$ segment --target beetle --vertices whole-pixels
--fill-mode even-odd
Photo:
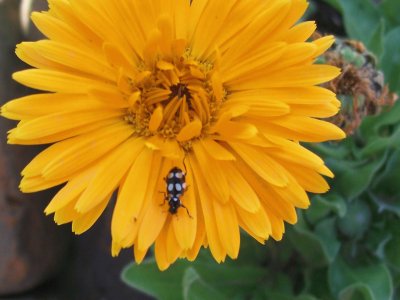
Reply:
[[[186,180],[186,173],[179,168],[175,166],[169,171],[167,175],[164,179],[166,183],[166,194],[164,191],[164,200],[163,205],[168,200],[169,209],[168,211],[173,215],[177,213],[178,209],[181,207],[185,208],[190,218],[192,218],[187,207],[183,205],[181,199],[180,199],[183,195],[187,189]]]

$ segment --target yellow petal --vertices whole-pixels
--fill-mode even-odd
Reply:
[[[72,174],[80,169],[93,162],[99,160],[110,151],[129,138],[133,132],[133,128],[125,124],[122,123],[117,126],[106,128],[100,131],[94,132],[87,135],[82,135],[72,139],[64,141],[50,147],[54,147],[59,149],[58,154],[53,157],[48,157],[48,162],[41,171],[42,176],[49,178],[57,178]]]
[[[247,179],[249,183],[257,194],[263,207],[268,213],[272,213],[279,218],[286,221],[290,223],[297,223],[297,217],[295,209],[293,204],[290,203],[283,198],[285,197],[275,192],[275,187],[264,182],[251,171],[244,163],[239,161],[237,165],[239,169],[243,175]],[[284,192],[287,188],[281,188]]]
[[[8,132],[9,133],[7,142],[10,144],[14,144],[33,145],[54,143],[66,139],[84,134],[100,128],[104,128],[112,125],[121,123],[121,119],[119,118],[120,117],[116,118],[107,119],[85,125],[79,127],[71,128],[67,130],[43,137],[34,138],[26,139],[20,139],[16,137],[18,133],[17,127],[13,129]],[[20,123],[25,121],[21,121]]]
[[[282,220],[277,218],[274,214],[268,213],[268,215],[271,225],[271,235],[274,240],[278,241],[282,240],[283,235],[285,231],[284,224]]]
[[[315,171],[301,166],[288,163],[284,163],[284,165],[296,179],[302,188],[309,192],[316,193],[324,193],[329,190],[329,186],[325,179]]]
[[[187,259],[190,261],[194,261],[196,258],[199,252],[205,238],[206,234],[204,222],[204,219],[199,201],[197,201],[197,208],[198,206],[197,213],[197,227],[194,244],[193,244],[192,248],[187,250],[185,254]]]
[[[229,184],[231,191],[231,196],[238,206],[247,211],[251,213],[254,213],[259,210],[261,206],[257,195],[244,177],[240,173],[234,165],[226,162],[223,166],[227,174],[229,174]]]
[[[49,136],[64,132],[72,129],[109,119],[122,115],[122,111],[118,110],[98,110],[96,111],[72,112],[63,112],[44,116],[21,123],[20,123],[12,133],[12,138],[23,140],[30,140]]]
[[[145,143],[148,148],[155,150],[160,150],[162,156],[165,157],[175,160],[182,161],[184,156],[184,154],[181,148],[175,139],[166,139],[161,137],[157,135],[147,138]]]
[[[200,120],[195,120],[191,122],[183,127],[179,133],[176,138],[179,142],[183,142],[194,138],[200,135],[201,133],[202,128],[202,124]]]
[[[227,138],[238,139],[250,139],[256,136],[258,132],[257,127],[250,123],[243,122],[237,121],[233,121],[225,120],[227,121],[219,122],[211,131],[216,132],[223,137]]]
[[[170,265],[167,254],[167,244],[166,240],[167,238],[168,228],[167,226],[163,226],[162,230],[159,235],[155,242],[155,254],[156,262],[158,267],[161,271],[166,270]]]
[[[268,41],[274,41],[274,39],[269,39],[273,32],[277,30],[282,22],[288,14],[291,7],[292,1],[288,0],[283,0],[281,1],[274,1],[266,6],[266,3],[253,3],[253,5],[261,5],[260,13],[251,19],[246,18],[247,22],[246,27],[237,34],[230,44],[229,47],[222,57],[222,63],[223,65],[227,64],[230,68],[234,68],[234,65],[251,55],[259,49],[259,45],[263,45]]]
[[[173,226],[177,242],[178,242],[182,250],[187,250],[191,248],[195,242],[197,226],[197,208],[196,203],[198,199],[196,199],[194,183],[193,178],[193,171],[189,163],[186,176],[187,186],[187,190],[183,196],[181,200],[186,207],[188,211],[183,208],[178,209],[177,216],[172,218],[172,226]],[[188,212],[190,215],[189,217]]]
[[[163,228],[168,215],[168,211],[165,206],[165,201],[163,193],[165,190],[165,183],[164,178],[172,167],[171,162],[163,159],[160,163],[158,171],[159,171],[154,182],[156,185],[153,187],[149,187],[149,190],[144,201],[145,205],[143,208],[143,218],[140,224],[137,241],[138,248],[142,250],[147,249],[157,238],[160,234],[160,232]],[[157,242],[156,247],[157,249]]]
[[[167,228],[166,239],[166,246],[165,250],[167,253],[167,259],[169,264],[171,264],[175,262],[177,258],[181,255],[182,251],[182,250],[176,238],[173,224],[171,222],[167,222],[164,226],[168,227]],[[172,218],[176,218],[178,216],[172,216]]]
[[[289,173],[287,175],[289,179],[289,183],[287,187],[287,188],[276,187],[276,186],[272,187],[273,190],[283,198],[281,199],[283,199],[297,207],[302,208],[304,209],[309,207],[310,203],[307,193],[304,190],[297,182],[295,178]]]
[[[229,143],[236,152],[246,163],[256,173],[262,178],[268,182],[276,186],[284,187],[288,184],[287,171],[276,161],[268,155],[264,149],[260,148],[253,147],[238,143]]]
[[[75,74],[79,74],[84,76],[88,74],[101,78],[106,81],[114,81],[116,76],[115,71],[106,64],[100,57],[84,51],[74,45],[70,45],[49,40],[42,40],[35,42],[26,42],[22,43],[17,46],[16,54],[23,60],[26,61],[26,57],[30,55],[33,52],[40,55],[35,61],[29,61],[29,64],[39,68],[46,69],[46,64],[44,66],[42,62],[53,62],[53,69],[71,72],[71,69]]]
[[[92,46],[96,46],[100,47],[102,42],[96,32],[89,29],[85,23],[80,17],[78,13],[77,15],[73,10],[70,2],[53,0],[49,0],[49,9],[50,7],[49,15],[56,17],[58,19],[68,23],[68,25],[75,34],[79,32],[79,36],[87,39],[81,41],[81,44],[87,43]]]
[[[62,225],[68,223],[69,223],[81,216],[74,208],[77,199],[74,199],[74,200],[70,202],[65,206],[56,211],[54,215],[54,220],[57,225]]]
[[[121,92],[115,90],[115,91],[107,89],[103,89],[96,87],[95,88],[91,88],[88,92],[89,96],[94,99],[106,106],[114,108],[126,108],[130,106],[130,102],[126,100]],[[89,107],[91,106],[86,106]]]
[[[88,186],[79,199],[75,207],[79,212],[84,213],[90,210],[95,206],[99,204],[105,194],[108,194],[113,192],[119,184],[122,178],[134,161],[140,151],[144,146],[143,140],[138,138],[131,138],[112,151],[101,163],[101,167],[96,175],[91,181]]]
[[[270,88],[293,87],[300,87],[320,84],[331,80],[340,74],[340,69],[327,65],[307,65],[305,66],[297,66],[270,73],[264,71],[260,72],[256,72],[246,78],[240,78],[235,81],[230,83],[229,87],[234,90],[261,89]]]
[[[224,203],[229,202],[230,192],[228,181],[225,173],[218,161],[209,156],[203,146],[199,143],[194,143],[193,148],[195,156],[206,183],[210,189],[215,198]]]
[[[148,251],[148,249],[144,250],[140,250],[135,243],[134,248],[134,255],[135,261],[138,265],[139,264],[142,262],[146,255]]]
[[[315,21],[306,21],[308,22],[303,22],[296,25],[290,29],[288,31],[284,38],[287,42],[291,43],[302,42],[307,40],[313,34],[317,27]]]
[[[291,114],[295,115],[312,117],[321,118],[327,118],[333,116],[338,113],[340,107],[330,103],[325,104],[316,106],[312,105],[294,104],[290,105],[290,108]]]
[[[328,49],[331,47],[335,40],[334,41],[334,36],[330,35],[331,36],[326,36],[313,41],[313,42],[317,47],[318,49],[316,53],[315,52],[315,57],[316,57],[322,54]]]
[[[56,211],[62,208],[67,205],[74,200],[76,200],[80,194],[84,191],[90,181],[94,176],[98,170],[97,166],[95,166],[85,170],[78,174],[69,181],[66,186],[61,189],[51,201],[47,207],[46,206],[45,212],[47,215]]]
[[[34,176],[32,177],[23,177],[19,186],[20,190],[25,193],[31,193],[47,189],[61,184],[67,181],[69,179],[66,177],[55,180],[47,180],[44,178],[40,176]]]
[[[204,218],[205,228],[210,249],[213,256],[217,262],[221,262],[225,260],[226,250],[223,246],[220,239],[217,227],[216,218],[213,207],[213,201],[217,201],[209,189],[202,174],[196,161],[191,159],[195,180],[195,186],[198,193],[198,198],[201,204],[202,209]]]
[[[345,138],[346,136],[344,132],[334,124],[324,121],[307,117],[293,116],[289,117],[284,117],[271,120],[271,123],[279,126],[285,128],[288,132],[292,132],[292,136],[296,136],[298,138],[293,138],[294,140],[298,140],[314,142],[321,142],[329,140],[336,140]]]
[[[260,205],[260,208],[256,212],[252,213],[239,208],[235,211],[237,211],[238,219],[241,225],[241,226],[245,225],[247,229],[246,231],[250,234],[263,240],[266,240],[271,233],[272,230],[269,218],[264,209]]]
[[[240,234],[236,212],[233,207],[231,203],[222,204],[216,200],[213,204],[214,206],[215,216],[218,216],[219,221],[217,227],[219,234],[221,242],[225,248],[229,256],[234,259],[238,257],[240,242]]]
[[[315,58],[315,54],[317,50],[317,46],[311,43],[300,42],[287,45],[285,48],[282,58],[277,62],[265,70],[261,70],[260,77],[265,76],[261,74],[265,74],[267,77],[272,74],[274,77],[276,73],[286,72],[284,71],[289,70],[294,68],[301,67],[308,68],[308,66],[312,64]]]
[[[111,43],[105,42],[102,47],[105,57],[109,65],[118,70],[118,69],[123,68],[128,72],[128,74],[131,78],[135,78],[137,74],[134,70],[136,69],[135,67],[129,59],[125,57],[123,53],[115,46]]]
[[[276,88],[260,89],[240,91],[235,92],[227,99],[232,99],[233,101],[237,101],[235,99],[239,99],[238,101],[244,101],[254,99],[256,100],[261,99],[265,99],[265,102],[272,101],[277,102],[275,101],[283,102],[290,105],[293,104],[316,105],[323,105],[331,102],[332,101],[337,101],[336,96],[333,92],[321,87],[315,86],[308,86],[306,87],[303,86],[299,87]]]
[[[274,99],[269,99],[263,95],[249,92],[250,93],[234,93],[229,97],[225,103],[225,107],[229,107],[232,105],[236,105],[240,103],[249,106],[245,114],[248,115],[267,117],[280,116],[288,114],[290,111],[290,106],[284,102]]]
[[[61,20],[49,14],[44,13],[32,12],[31,18],[36,27],[47,37],[51,40],[62,42],[66,44],[73,45],[80,45],[85,41],[84,37],[80,37],[71,27]]]
[[[238,78],[240,78],[252,73],[268,67],[276,62],[282,55],[287,45],[283,42],[275,42],[269,43],[263,45],[257,49],[257,53],[253,53],[252,55],[248,55],[242,60],[236,64],[233,69],[229,63],[225,61],[221,68],[223,76],[224,82],[228,84]]]
[[[157,131],[163,119],[163,107],[160,105],[158,105],[156,109],[153,112],[150,119],[149,125],[149,129],[152,133],[153,132]]]
[[[69,73],[60,71],[52,70],[32,69],[17,72],[12,75],[13,79],[22,84],[32,88],[45,91],[65,93],[85,93],[92,88],[99,87],[105,89],[107,88],[112,90],[116,89],[111,84],[107,84],[103,82],[94,80],[84,76],[73,75]]]
[[[214,46],[212,42],[215,37],[220,30],[226,26],[224,22],[232,7],[237,1],[231,0],[226,0],[221,2],[219,1],[207,2],[207,5],[204,6],[204,11],[199,16],[198,23],[193,34],[190,43],[192,47],[192,54],[200,59],[205,58],[213,52]],[[194,5],[193,10],[197,11],[197,7],[204,4],[196,3],[195,2],[191,4]]]
[[[1,115],[7,118],[17,120],[23,120],[32,119],[51,114],[62,112],[73,112],[86,110],[90,108],[94,110],[105,108],[105,104],[82,94],[63,94],[57,93],[55,94],[34,94],[10,101],[1,107]]]
[[[117,257],[122,249],[121,245],[120,245],[114,241],[112,241],[111,246],[111,253],[112,257]]]
[[[214,95],[217,102],[218,103],[222,101],[223,97],[223,89],[221,77],[219,73],[220,72],[214,72],[211,78],[212,85],[213,91],[213,95]]]
[[[126,178],[121,186],[115,206],[112,219],[112,225],[111,227],[113,239],[118,243],[129,234],[130,224],[137,222],[139,213],[141,211],[146,194],[151,192],[148,188],[148,182],[151,180],[150,175],[152,169],[148,166],[152,166],[153,154],[152,150],[144,148],[134,162]]]
[[[224,146],[224,144],[208,138],[209,139],[201,139],[200,142],[201,143],[203,148],[207,151],[208,154],[216,160],[236,160],[235,156],[231,153],[229,149]]]
[[[76,235],[81,234],[90,229],[92,225],[96,222],[105,209],[112,194],[110,194],[100,201],[98,205],[89,211],[85,213],[84,213],[73,221],[72,226],[72,230]]]
[[[295,164],[299,164],[312,169],[317,170],[325,164],[322,159],[318,156],[298,143],[289,140],[270,136],[272,137],[267,137],[271,142],[275,143],[278,147],[273,148],[269,149],[269,154],[276,159],[280,161],[287,161]]]

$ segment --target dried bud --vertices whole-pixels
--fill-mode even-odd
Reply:
[[[342,71],[341,75],[323,86],[336,93],[339,99],[342,103],[342,107],[339,113],[335,116],[331,118],[332,122],[339,126],[349,135],[353,134],[366,116],[379,114],[383,108],[392,106],[398,97],[395,93],[390,93],[387,86],[384,82],[384,76],[382,72],[376,69],[376,59],[366,48],[361,42],[353,40],[337,39],[334,46],[321,57],[320,62],[339,67]]]

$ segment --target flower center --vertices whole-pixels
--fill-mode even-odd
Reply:
[[[170,39],[163,37],[161,33],[158,41],[148,41],[149,45],[145,48],[143,64],[137,69],[141,70],[131,84],[132,92],[130,99],[131,105],[127,111],[126,120],[134,126],[137,134],[143,136],[159,135],[165,138],[176,138],[181,142],[190,140],[206,133],[207,129],[214,122],[218,109],[225,97],[225,92],[219,78],[218,70],[210,63],[197,60],[191,55],[185,41],[180,39]]]

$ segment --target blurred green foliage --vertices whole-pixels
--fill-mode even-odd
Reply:
[[[367,117],[354,135],[339,143],[328,143],[311,146],[322,157],[337,176],[330,182],[331,191],[325,195],[313,196],[310,210],[299,211],[299,222],[294,226],[287,226],[287,232],[282,242],[268,241],[266,246],[262,246],[247,236],[242,236],[241,251],[237,261],[228,261],[218,266],[206,252],[202,252],[196,262],[179,261],[164,272],[159,272],[153,260],[147,260],[141,266],[128,265],[121,276],[126,283],[159,299],[239,299],[308,300],[322,299],[359,300],[387,300],[400,298],[400,118],[400,106],[398,102],[392,109],[377,116]],[[369,0],[324,0],[342,14],[346,31],[350,38],[360,40],[376,55],[378,65],[384,72],[391,91],[400,93],[400,0],[373,1]]]

